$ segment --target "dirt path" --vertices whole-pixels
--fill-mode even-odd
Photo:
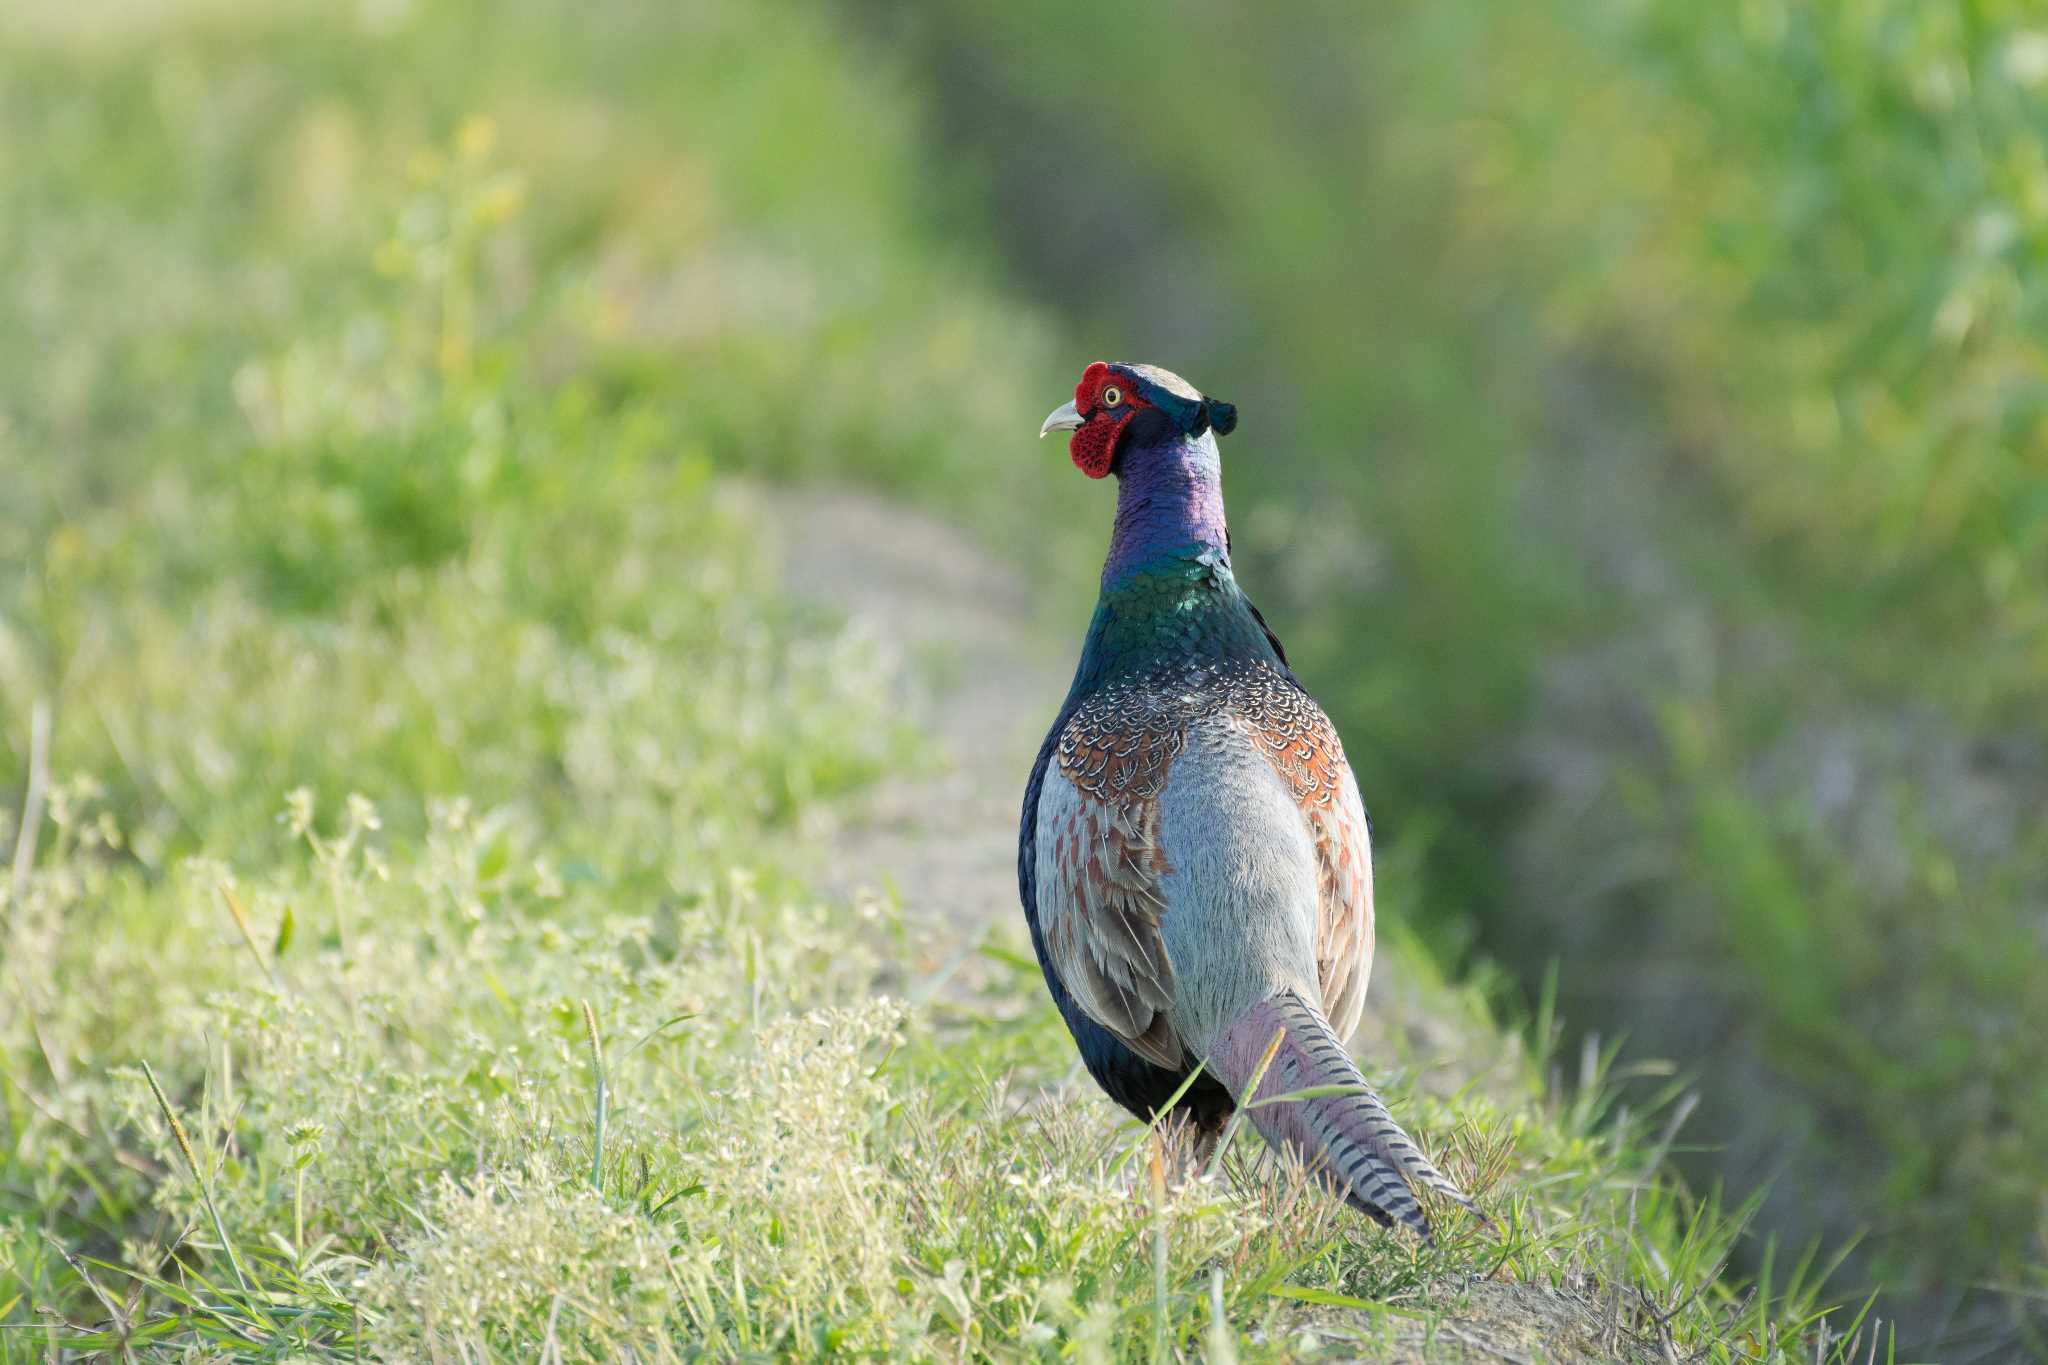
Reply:
[[[826,604],[906,657],[906,692],[929,720],[936,765],[885,781],[854,821],[832,832],[812,881],[823,891],[845,894],[864,886],[894,888],[911,922],[944,928],[957,940],[978,933],[996,917],[1019,915],[1015,878],[1016,821],[1029,765],[1066,689],[1072,662],[1032,632],[1029,587],[1018,573],[997,563],[946,524],[913,509],[862,492],[797,490],[776,495],[786,536],[781,551],[785,585],[794,595]]]

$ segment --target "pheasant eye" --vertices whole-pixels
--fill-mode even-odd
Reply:
[[[1100,396],[1100,402],[1104,407],[1117,407],[1122,401],[1123,396],[1120,389],[1113,384],[1103,389]]]

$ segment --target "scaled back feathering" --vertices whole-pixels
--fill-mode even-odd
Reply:
[[[1040,432],[1068,431],[1072,461],[1091,478],[1118,477],[1118,502],[1099,598],[1070,691],[1038,754],[1025,791],[1019,842],[1019,887],[1038,962],[1089,1071],[1112,1099],[1148,1120],[1202,1067],[1176,1106],[1212,1145],[1277,1035],[1282,1039],[1257,1088],[1262,1099],[1325,1086],[1339,1090],[1247,1111],[1268,1142],[1297,1150],[1353,1206],[1379,1221],[1430,1234],[1414,1190],[1424,1187],[1471,1207],[1394,1122],[1343,1046],[1361,1015],[1374,945],[1369,822],[1333,725],[1293,674],[1278,642],[1233,575],[1216,438],[1235,429],[1236,410],[1156,366],[1095,362]]]

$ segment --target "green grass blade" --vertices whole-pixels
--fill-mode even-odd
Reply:
[[[184,1128],[147,1060],[142,1060],[141,1067],[152,1093],[196,1182],[220,1244],[240,1287],[245,1294],[250,1293],[250,1285],[245,1277],[233,1244],[228,1235],[212,1195],[209,1184],[197,1161],[193,1148]]]

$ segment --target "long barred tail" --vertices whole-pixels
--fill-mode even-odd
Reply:
[[[1241,1105],[1249,1101],[1246,1089],[1277,1033],[1285,1035],[1259,1082],[1256,1098],[1266,1099],[1314,1088],[1345,1087],[1344,1093],[1266,1104],[1247,1113],[1271,1145],[1292,1147],[1336,1185],[1349,1203],[1385,1225],[1403,1224],[1428,1240],[1431,1228],[1410,1187],[1428,1188],[1479,1214],[1472,1201],[1432,1165],[1396,1123],[1333,1032],[1320,1009],[1292,991],[1283,991],[1249,1010],[1226,1029],[1211,1051],[1210,1064]]]

